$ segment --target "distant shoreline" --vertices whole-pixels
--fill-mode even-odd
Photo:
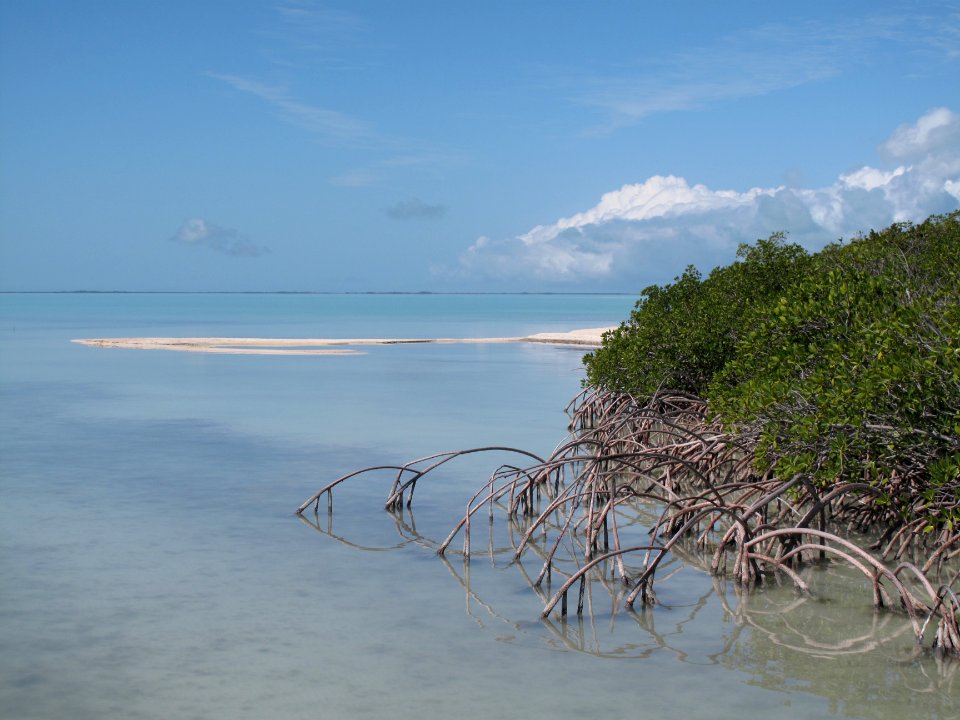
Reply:
[[[355,347],[383,345],[424,344],[488,344],[527,343],[548,344],[570,347],[600,347],[604,333],[613,329],[613,326],[573,330],[568,332],[548,332],[519,337],[469,338],[358,338],[354,339],[276,338],[184,337],[140,337],[75,339],[70,342],[93,347],[125,349],[159,350],[224,354],[293,355],[357,355],[365,353]]]

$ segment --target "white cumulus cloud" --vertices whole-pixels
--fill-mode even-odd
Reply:
[[[919,221],[931,214],[956,209],[960,198],[960,116],[945,108],[936,108],[909,125],[898,128],[880,148],[881,155],[896,162],[889,168],[864,167],[839,176],[831,185],[819,188],[753,188],[745,191],[717,190],[674,176],[655,176],[604,194],[595,206],[504,240],[481,237],[460,256],[460,271],[468,275],[508,281],[563,286],[591,284],[626,289],[668,279],[689,263],[706,270],[732,260],[736,246],[784,229],[792,240],[815,250],[832,241],[900,221]]]
[[[949,150],[952,146],[954,154],[960,139],[960,117],[947,108],[937,108],[923,116],[915,123],[898,127],[888,140],[881,145],[881,153],[891,158],[902,160],[922,159],[939,150]]]

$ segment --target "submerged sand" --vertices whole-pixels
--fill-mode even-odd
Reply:
[[[521,337],[475,338],[437,338],[415,339],[393,338],[319,339],[291,338],[236,338],[214,337],[187,338],[155,337],[76,339],[71,342],[95,347],[233,354],[291,355],[351,355],[364,354],[355,347],[378,345],[417,344],[466,344],[539,343],[569,346],[598,347],[601,343],[603,334],[614,328],[602,327],[575,330],[557,333],[542,333]]]

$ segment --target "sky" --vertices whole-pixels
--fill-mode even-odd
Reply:
[[[649,284],[668,282],[691,263],[704,271],[733,261],[737,245],[780,231],[812,251],[840,238],[960,208],[960,2],[823,1],[777,2],[438,0],[319,2],[308,0],[4,0],[0,5],[0,291],[95,290],[164,291],[638,292]]]

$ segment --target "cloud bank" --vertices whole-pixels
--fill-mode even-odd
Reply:
[[[198,247],[204,247],[226,255],[238,257],[244,256],[251,257],[263,255],[270,252],[269,248],[255,244],[240,235],[236,230],[224,228],[200,218],[193,218],[185,221],[170,241],[183,245]]]
[[[498,241],[482,236],[459,257],[461,274],[505,281],[535,281],[540,286],[585,286],[625,290],[664,280],[663,273],[676,274],[689,263],[706,270],[732,260],[736,246],[784,229],[792,240],[814,250],[834,240],[902,221],[919,221],[932,214],[960,208],[960,116],[946,108],[936,108],[912,124],[899,127],[879,149],[879,154],[893,166],[886,169],[867,166],[840,176],[828,187],[809,189],[783,187],[720,191],[673,176],[656,176],[605,194],[594,207],[547,225],[539,225],[516,237]]]

